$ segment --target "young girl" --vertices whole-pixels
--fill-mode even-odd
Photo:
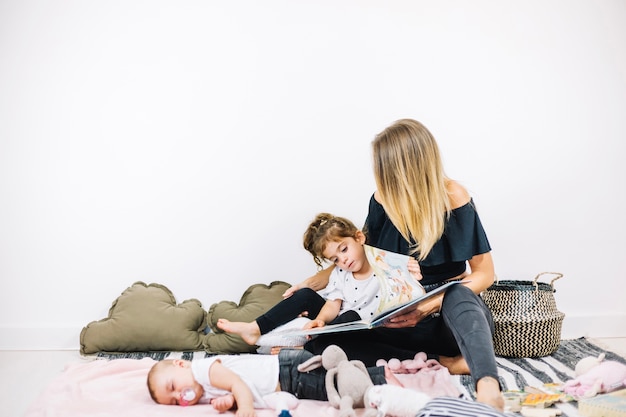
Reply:
[[[378,313],[380,301],[379,282],[374,275],[373,269],[369,263],[364,250],[365,236],[350,220],[327,213],[319,213],[304,233],[303,244],[306,250],[310,252],[319,268],[323,268],[323,261],[327,260],[335,265],[323,296],[309,288],[303,288],[295,292],[252,322],[231,322],[225,319],[218,319],[217,326],[226,332],[239,335],[243,340],[252,345],[256,344],[260,336],[302,315],[315,318],[303,327],[310,328],[364,319],[368,319]],[[420,279],[418,263],[409,261],[409,270],[416,279]]]

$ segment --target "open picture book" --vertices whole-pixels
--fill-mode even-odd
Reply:
[[[443,292],[449,287],[465,281],[451,281],[427,293],[419,282],[412,275],[408,269],[408,263],[410,256],[396,253],[365,245],[365,250],[368,260],[374,271],[375,278],[379,279],[380,287],[380,302],[377,314],[373,316],[371,320],[363,320],[336,324],[310,329],[292,329],[280,331],[292,335],[308,335],[369,329],[385,325],[390,319],[404,314],[416,308],[418,304],[434,296]]]

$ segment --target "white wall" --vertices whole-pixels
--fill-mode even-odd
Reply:
[[[626,5],[622,0],[442,1],[265,1],[6,1],[0,4],[0,349],[77,349],[79,331],[88,323],[105,317],[113,300],[135,280],[167,285],[180,301],[197,297],[207,310],[213,302],[238,299],[250,284],[280,280],[296,283],[316,271],[301,243],[302,231],[318,211],[329,211],[363,224],[373,186],[369,144],[374,135],[399,117],[413,117],[425,123],[440,141],[448,174],[466,185],[475,199],[492,245],[500,279],[531,279],[541,271],[560,271],[566,276],[555,283],[558,307],[567,314],[563,336],[626,336],[624,292],[625,215],[626,59]]]

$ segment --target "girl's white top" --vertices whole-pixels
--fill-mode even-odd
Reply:
[[[339,299],[343,300],[340,313],[350,310],[357,312],[363,320],[370,320],[378,311],[380,300],[380,286],[378,278],[374,275],[364,280],[356,280],[351,272],[335,266],[329,278],[329,283],[326,288],[318,292],[323,297],[329,300],[334,300]]]
[[[254,399],[254,408],[267,408],[262,396],[275,392],[279,381],[279,368],[278,355],[241,354],[243,355],[220,355],[192,361],[191,368],[193,375],[197,382],[202,385],[204,392],[201,402],[205,403],[214,398],[225,395],[231,392],[221,389],[215,388],[211,383],[209,376],[209,370],[212,364],[216,361],[220,361],[224,366],[238,375],[248,386],[252,392]]]

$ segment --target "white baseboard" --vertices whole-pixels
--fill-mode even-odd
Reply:
[[[80,350],[79,336],[82,328],[62,327],[43,327],[39,328],[9,327],[0,327],[0,350]],[[600,338],[626,338],[626,314],[608,314],[606,315],[580,315],[576,316],[566,315],[562,328],[562,339],[573,339],[581,337]]]
[[[0,327],[0,350],[80,350],[80,333],[83,328],[67,327],[43,327],[39,328],[29,327]]]
[[[573,339],[581,337],[600,338],[626,338],[626,314],[614,313],[616,314],[592,315],[566,315],[563,322],[562,331],[562,339]]]

